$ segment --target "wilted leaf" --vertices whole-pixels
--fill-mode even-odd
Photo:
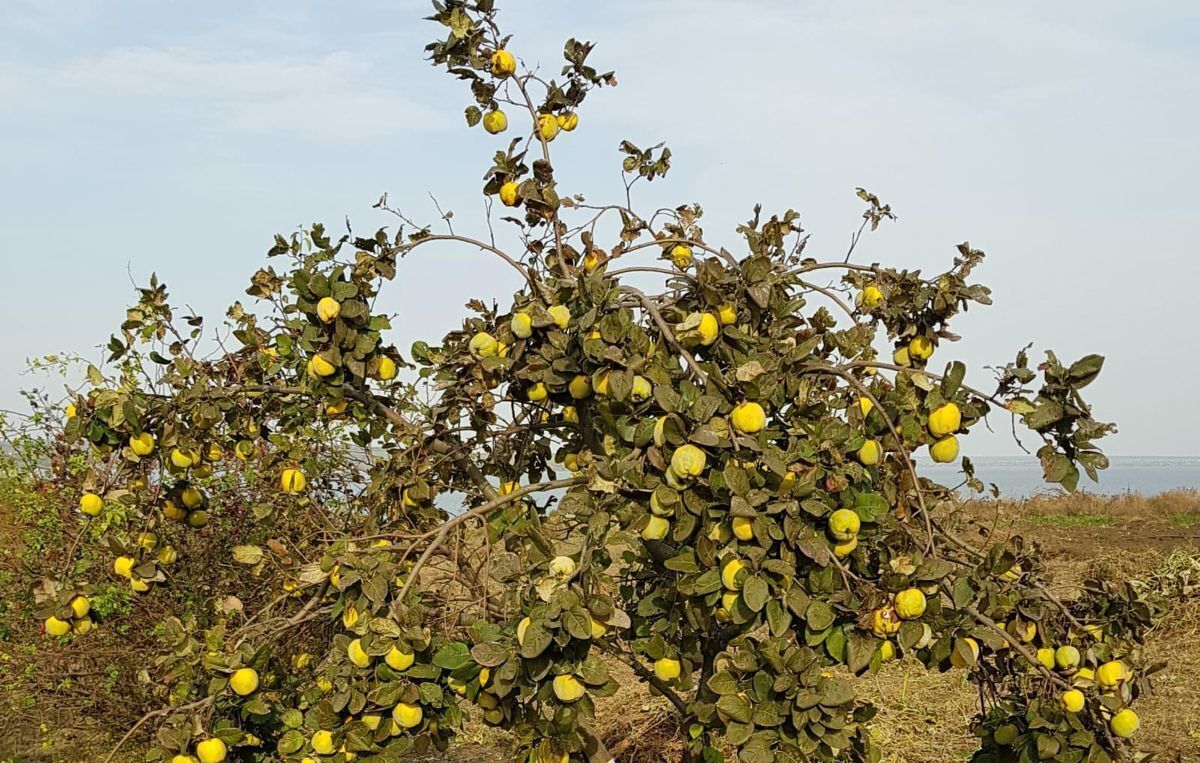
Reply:
[[[264,557],[264,552],[260,547],[248,545],[238,545],[233,548],[232,553],[235,562],[248,565],[254,565],[259,563]]]

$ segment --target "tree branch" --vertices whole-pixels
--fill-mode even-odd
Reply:
[[[709,375],[701,368],[693,355],[680,344],[673,331],[661,313],[645,293],[635,287],[621,286],[620,291],[636,297],[655,323],[667,341],[685,361],[691,371],[703,385],[708,385]],[[719,381],[714,380],[714,384],[724,392],[729,392]]]
[[[907,470],[912,478],[923,520],[925,524],[927,533],[927,543],[926,552],[938,557],[934,536],[932,522],[920,483],[920,479],[916,471],[915,466],[904,446],[903,440],[881,403],[866,386],[852,376],[836,367],[828,366],[812,366],[811,370],[828,372],[838,376],[855,388],[859,393],[868,398],[871,402],[880,412],[897,444],[897,451],[901,456]]]
[[[674,690],[661,680],[651,671],[627,653],[618,649],[605,645],[601,645],[602,650],[612,655],[628,666],[644,680],[657,690],[674,705],[681,715],[686,716],[690,715],[687,704]]]
[[[447,538],[453,529],[467,520],[483,516],[528,494],[586,484],[587,477],[574,477],[523,486],[500,497],[489,484],[487,489],[493,497],[482,505],[451,518],[442,524],[439,529],[421,536],[419,541],[433,535],[432,540],[412,568],[397,598],[403,602],[416,579],[418,573],[428,560]]]

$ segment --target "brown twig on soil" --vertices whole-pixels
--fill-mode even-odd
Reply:
[[[154,718],[168,715],[177,712],[184,712],[206,706],[211,705],[214,699],[212,695],[200,700],[176,707],[167,707],[148,712],[129,729],[126,733],[114,746],[105,759],[105,763],[110,763],[119,750],[134,734],[143,724]]]

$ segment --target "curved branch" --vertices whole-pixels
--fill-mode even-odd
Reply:
[[[903,372],[915,372],[937,381],[942,381],[945,375],[913,367],[907,367],[885,362],[872,360],[858,360],[849,362],[839,367],[845,369],[859,367],[875,368]],[[1007,403],[990,394],[981,391],[965,384],[959,383],[960,388],[975,396],[988,401],[1007,411]]]
[[[797,268],[787,271],[788,274],[798,274],[825,269],[841,269],[864,272],[879,273],[879,268],[875,266],[869,266],[861,265],[845,262],[815,262],[807,265],[803,265]]]
[[[1042,673],[1056,684],[1065,689],[1072,689],[1072,684],[1042,665],[1023,643],[1015,638],[993,620],[980,612],[973,604],[964,609],[969,614],[980,623],[999,633],[1014,650],[1033,665]]]
[[[483,516],[528,494],[576,486],[588,483],[586,477],[574,477],[523,486],[503,496],[496,495],[495,490],[488,484],[488,489],[493,497],[485,503],[475,508],[451,518],[442,524],[438,530],[419,536],[418,541],[432,536],[432,540],[415,563],[397,597],[400,601],[404,601],[420,570],[446,539],[454,528],[470,519]]]
[[[815,366],[805,370],[825,371],[838,376],[855,388],[873,404],[880,412],[890,432],[897,442],[897,448],[909,473],[912,478],[923,520],[926,526],[927,534],[927,543],[926,552],[939,556],[934,541],[934,533],[931,518],[915,467],[908,453],[903,446],[903,439],[887,414],[885,409],[869,389],[858,380],[838,368],[829,366]]]
[[[601,649],[615,657],[628,666],[640,677],[656,689],[675,706],[682,716],[690,716],[687,703],[664,682],[657,678],[654,673],[625,652],[602,644]]]
[[[675,336],[673,331],[661,313],[645,293],[634,287],[620,285],[619,290],[637,298],[643,307],[652,318],[667,341],[685,361],[689,368],[702,384],[707,386],[710,377],[700,366],[691,352],[682,346]],[[724,385],[714,379],[714,384],[724,391]]]
[[[803,280],[799,280],[798,283],[801,287],[820,293],[832,301],[848,315],[854,323],[858,323],[857,317],[852,309],[838,296],[831,290]]]
[[[176,707],[166,707],[148,712],[130,728],[122,738],[118,740],[105,759],[105,763],[110,763],[119,750],[133,735],[142,725],[153,718],[165,716],[177,712],[184,712],[211,705],[214,700],[214,696],[208,696],[197,701]]]
[[[606,275],[614,277],[628,273],[641,272],[649,272],[662,274],[670,276],[686,278],[690,280],[696,280],[691,275],[683,271],[646,266],[633,266],[605,272]]]
[[[499,248],[480,240],[457,234],[430,234],[395,248],[404,252],[414,251],[420,245],[431,242],[448,241],[470,245],[493,254],[500,258],[521,274],[534,290],[541,294],[543,286],[534,276],[532,270]]]
[[[548,142],[541,132],[538,112],[529,94],[525,80],[535,76],[531,73],[524,76],[513,79],[525,102],[531,116],[533,131],[542,148],[543,159],[551,173],[553,171]],[[562,275],[569,275],[570,270],[563,256],[562,234],[559,223],[558,211],[556,208],[550,222],[555,241],[556,260]]]
[[[719,250],[714,249],[704,243],[685,238],[655,238],[654,240],[622,249],[614,256],[610,260],[632,252],[651,247],[678,244],[684,244],[722,258],[733,268],[739,268],[739,263],[733,256],[723,249]]]

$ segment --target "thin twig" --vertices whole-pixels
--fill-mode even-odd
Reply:
[[[209,705],[214,701],[214,696],[208,696],[197,701],[176,707],[166,707],[148,712],[129,729],[126,733],[114,746],[105,759],[105,763],[110,763],[119,750],[134,734],[142,725],[153,718],[167,715],[177,712],[185,712]]]
[[[498,495],[480,506],[451,518],[440,526],[438,530],[432,532],[433,538],[408,574],[406,581],[397,598],[402,602],[412,586],[418,573],[428,560],[447,538],[451,530],[469,519],[483,516],[528,494],[576,486],[587,483],[586,476],[569,478],[527,485],[502,496]]]

